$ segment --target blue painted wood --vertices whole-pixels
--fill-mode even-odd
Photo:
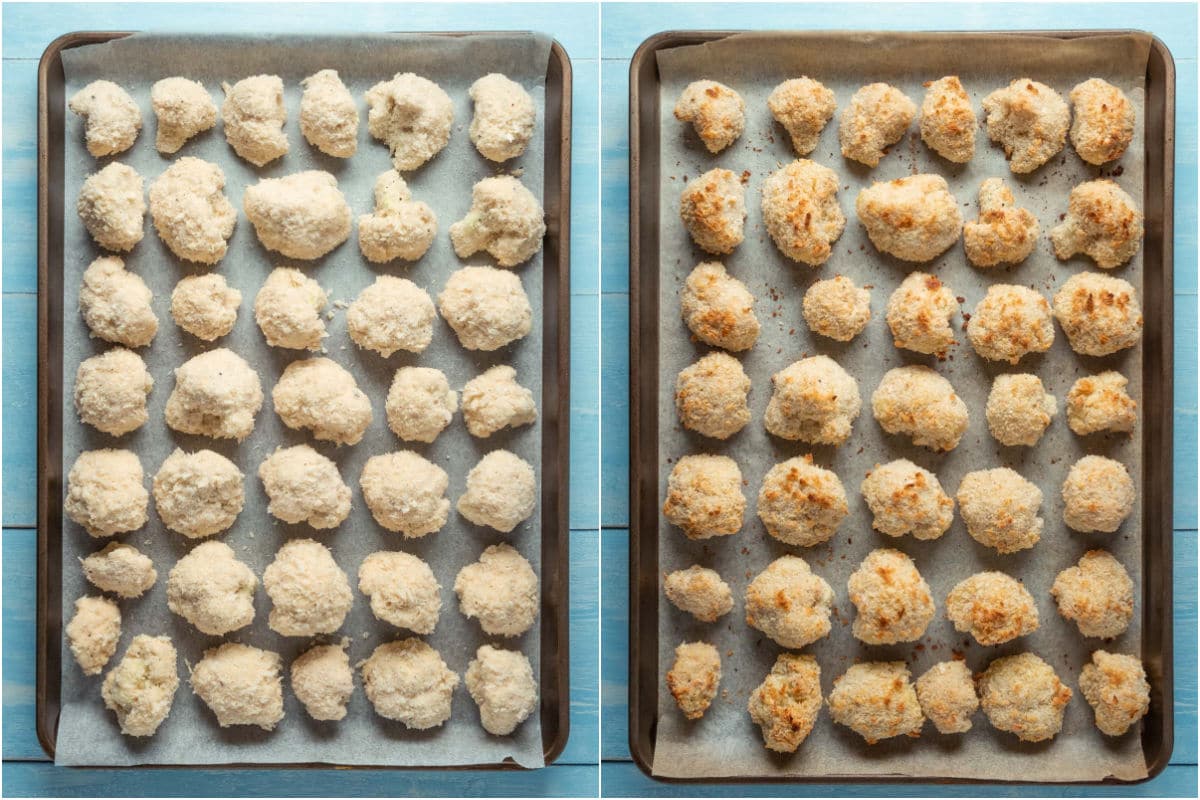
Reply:
[[[572,341],[570,434],[571,438],[571,491],[569,516],[571,528],[598,528],[600,523],[599,463],[600,395],[600,344],[598,335],[600,311],[599,295],[573,295],[571,315]]]
[[[598,94],[600,59],[593,58],[588,60],[573,59],[574,82],[572,140],[572,293],[594,295],[600,292],[599,250],[600,246],[600,180],[596,165],[600,147],[600,106]]]
[[[1175,323],[1174,476],[1174,528],[1179,529],[1197,529],[1197,295],[1177,295],[1175,299]],[[1176,272],[1188,269],[1179,261]],[[1191,269],[1195,271],[1196,258],[1192,256]]]
[[[3,228],[3,288],[5,292],[36,292],[37,285],[36,238],[36,114],[37,110],[36,61],[11,61],[6,54],[2,80],[3,100],[3,214],[8,223]]]
[[[629,289],[628,257],[629,249],[629,214],[628,169],[629,165],[628,84],[629,59],[614,61],[606,58],[601,65],[601,100],[603,107],[603,119],[607,121],[601,134],[603,148],[601,158],[603,225],[604,231],[601,258],[601,288],[604,293],[627,293]]]
[[[3,301],[2,381],[3,385],[3,525],[33,525],[35,516],[36,490],[36,383],[37,348],[36,299],[33,295],[5,295]]]
[[[606,294],[601,297],[602,319],[601,369],[604,377],[601,386],[602,399],[601,490],[602,523],[606,527],[625,527],[629,524],[628,497],[629,463],[629,310],[628,295]]]

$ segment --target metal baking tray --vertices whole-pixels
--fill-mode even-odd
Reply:
[[[695,782],[653,775],[660,671],[658,616],[660,597],[658,555],[661,500],[659,496],[659,332],[660,86],[656,55],[660,50],[715,41],[744,31],[666,31],[646,39],[634,54],[630,69],[630,431],[629,744],[632,757],[644,774],[667,783]],[[1143,307],[1147,310],[1143,338],[1143,418],[1138,427],[1146,460],[1143,495],[1142,657],[1151,687],[1151,706],[1141,728],[1149,781],[1168,766],[1173,747],[1172,548],[1173,355],[1173,229],[1175,118],[1175,69],[1172,55],[1163,42],[1153,37],[1146,74]],[[714,783],[772,782],[871,783],[984,783],[977,780],[844,774],[814,778],[750,775],[705,780]],[[1133,31],[1011,31],[1002,34],[1051,36],[1062,39],[1128,33]],[[1101,783],[1130,783],[1111,778]],[[1006,783],[1034,783],[1016,778]]]
[[[547,766],[563,753],[569,734],[569,563],[568,534],[570,311],[570,218],[572,87],[572,65],[564,48],[554,40],[546,74],[544,196],[547,230],[544,242],[543,297],[544,309],[543,390],[539,405],[542,421],[541,471],[542,491],[540,715],[544,756]],[[63,319],[70,310],[63,308],[63,228],[65,83],[61,55],[64,50],[128,36],[134,31],[82,31],[65,34],[49,44],[40,61],[38,75],[38,537],[36,676],[36,734],[47,755],[54,758],[60,709],[61,646],[63,625],[62,582],[62,414]],[[253,764],[221,765],[254,768],[327,768],[341,765],[326,763]],[[444,767],[434,769],[522,769],[508,758],[503,763]],[[430,35],[453,37],[482,33],[474,32],[434,32]],[[406,769],[357,765],[356,769]]]

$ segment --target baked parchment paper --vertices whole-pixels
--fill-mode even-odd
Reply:
[[[701,624],[659,596],[659,711],[653,772],[678,778],[836,776],[1072,781],[1146,776],[1138,725],[1118,739],[1101,736],[1078,688],[1079,671],[1094,649],[1141,654],[1140,603],[1129,630],[1115,641],[1088,639],[1060,616],[1049,591],[1056,575],[1091,548],[1107,548],[1127,567],[1141,595],[1141,500],[1117,534],[1072,533],[1062,521],[1061,485],[1072,463],[1087,453],[1118,458],[1142,486],[1141,434],[1074,436],[1065,422],[1065,396],[1075,378],[1113,368],[1129,377],[1132,397],[1141,398],[1141,347],[1103,358],[1076,356],[1058,324],[1052,350],[1012,365],[983,361],[966,340],[961,312],[952,319],[959,342],[944,362],[894,347],[884,316],[889,296],[912,270],[934,273],[962,300],[961,311],[970,313],[992,283],[1013,283],[1035,288],[1049,299],[1070,275],[1097,267],[1086,257],[1056,261],[1047,234],[1065,212],[1071,187],[1102,174],[1111,176],[1142,205],[1144,80],[1149,40],[1143,36],[1106,36],[1077,39],[969,34],[752,33],[659,52],[661,122],[659,471],[660,504],[671,467],[680,456],[695,453],[726,454],[738,461],[748,502],[744,526],[737,535],[693,543],[660,516],[659,565],[662,574],[696,563],[716,569],[734,590],[735,610],[713,624]],[[819,660],[823,693],[854,662],[904,660],[916,678],[936,662],[961,656],[978,673],[994,658],[1029,650],[1043,657],[1074,691],[1061,733],[1049,743],[1029,744],[993,728],[980,710],[966,735],[942,735],[927,721],[920,739],[901,737],[869,746],[850,729],[833,723],[825,706],[812,733],[792,756],[768,752],[746,709],[749,694],[764,679],[782,648],[744,623],[743,597],[748,582],[776,558],[788,553],[802,556],[835,590],[833,633],[803,650]],[[854,213],[855,196],[873,183],[927,171],[945,176],[967,222],[978,218],[977,191],[984,178],[1001,177],[1042,226],[1037,250],[1020,266],[979,269],[968,265],[960,242],[927,265],[908,264],[876,251]],[[1041,541],[1030,550],[1004,557],[970,539],[956,509],[953,527],[939,540],[894,539],[872,530],[872,517],[858,489],[868,469],[902,457],[933,471],[952,498],[965,472],[1008,465],[1042,488],[1045,527]],[[710,349],[692,339],[680,316],[679,292],[690,269],[705,260],[719,260],[754,293],[763,334],[751,351],[738,355],[752,381],[750,424],[724,443],[682,429],[673,406],[675,375]],[[1054,87],[1065,98],[1074,85],[1095,75],[1122,87],[1137,107],[1136,137],[1121,161],[1098,169],[1083,162],[1068,143],[1060,154],[1031,175],[1015,176],[983,127],[982,98],[1016,78],[1029,77]],[[806,74],[833,89],[839,107],[810,158],[837,171],[847,227],[826,264],[816,269],[784,258],[761,223],[761,185],[767,175],[796,158],[785,130],[773,120],[765,101],[778,82]],[[920,108],[925,83],[949,74],[960,76],[980,120],[974,159],[962,166],[945,161],[921,143],[917,121],[874,170],[841,157],[837,119],[859,86],[881,80],[899,88]],[[856,378],[864,408],[841,447],[814,447],[773,437],[762,426],[773,374],[806,355],[828,354]],[[888,547],[910,554],[932,590],[938,613],[919,643],[870,647],[853,638],[846,579],[872,549]],[[804,453],[838,474],[846,489],[851,513],[826,545],[796,549],[770,537],[754,511],[763,476],[773,464]],[[883,432],[871,414],[870,398],[885,371],[907,363],[926,363],[948,378],[969,408],[970,425],[957,449],[938,455]],[[1036,633],[998,647],[984,647],[956,631],[944,616],[945,596],[959,580],[993,568],[1020,578],[1036,600],[1042,624]],[[746,241],[728,258],[713,257],[696,248],[678,218],[680,192],[688,180],[716,166],[748,174]],[[995,374],[1036,373],[1059,402],[1059,414],[1034,448],[1004,448],[990,436],[983,411]],[[673,117],[674,102],[689,81],[718,79],[740,92],[746,103],[746,131],[738,141],[715,157],[707,153],[691,128]],[[811,283],[841,274],[871,288],[872,319],[863,334],[844,344],[810,333],[801,313],[802,296]],[[722,654],[721,692],[702,720],[690,723],[680,714],[664,683],[678,643],[710,640]],[[1142,253],[1112,273],[1142,288]]]
[[[459,413],[433,444],[403,443],[388,428],[383,404],[395,370],[402,365],[434,366],[444,371],[455,390],[493,364],[510,363],[541,405],[542,255],[517,268],[533,309],[534,329],[523,339],[495,353],[469,352],[439,317],[432,344],[420,356],[401,351],[386,359],[357,347],[346,332],[344,307],[381,274],[410,278],[436,299],[451,272],[465,265],[495,263],[484,253],[463,261],[453,253],[447,229],[469,209],[473,183],[492,174],[514,173],[543,200],[544,84],[552,40],[539,34],[503,33],[459,36],[386,34],[286,36],[144,34],[63,52],[68,97],[95,78],[113,80],[128,90],[143,111],[143,128],[133,148],[115,158],[136,168],[148,186],[178,157],[195,156],[218,164],[226,173],[226,194],[239,213],[226,258],[214,267],[243,295],[234,332],[210,345],[184,333],[170,319],[170,294],[179,278],[209,270],[180,261],[160,242],[147,213],[145,238],[124,259],[150,286],[160,329],[151,346],[140,350],[155,381],[146,426],[117,440],[78,422],[70,399],[78,363],[110,346],[90,336],[76,309],[81,273],[100,253],[73,209],[82,180],[109,161],[92,159],[83,146],[83,119],[68,113],[66,129],[64,399],[63,474],[83,449],[126,446],[140,455],[149,489],[154,473],[174,448],[216,450],[234,461],[245,475],[246,505],[231,530],[218,536],[260,577],[254,624],[221,638],[202,634],[167,608],[165,589],[169,569],[196,543],[164,528],[152,507],[144,529],[119,537],[153,558],[159,582],[138,600],[121,600],[122,638],[111,669],[137,633],[170,635],[178,650],[181,683],[170,716],[150,740],[125,737],[100,697],[101,676],[85,678],[63,642],[62,704],[55,761],[73,765],[288,763],[427,766],[497,763],[509,757],[530,768],[545,764],[538,710],[508,737],[494,737],[481,728],[477,709],[461,681],[454,694],[452,719],[439,728],[419,733],[377,715],[364,694],[358,669],[346,719],[339,722],[312,721],[289,688],[292,659],[314,644],[348,638],[352,666],[369,656],[377,645],[414,634],[375,620],[357,585],[357,568],[368,553],[401,549],[427,560],[441,586],[442,609],[436,631],[425,638],[461,678],[479,646],[487,643],[524,652],[539,676],[540,620],[519,639],[489,637],[460,613],[453,587],[456,574],[491,544],[507,541],[526,557],[540,577],[541,506],[509,536],[470,524],[453,509],[442,531],[411,541],[376,524],[359,489],[359,475],[369,456],[412,448],[447,470],[451,505],[464,492],[466,473],[485,453],[503,446],[533,464],[540,480],[541,424],[503,431],[481,441],[469,435]],[[438,217],[438,235],[429,252],[416,264],[370,265],[359,252],[356,227],[343,245],[316,262],[292,262],[262,248],[242,208],[243,190],[260,179],[320,168],[335,175],[355,217],[373,210],[373,181],[392,166],[388,149],[367,133],[365,91],[376,83],[408,70],[436,81],[454,101],[455,118],[449,146],[419,170],[403,174],[415,198],[429,203]],[[326,355],[352,372],[372,403],[373,421],[359,445],[339,447],[285,427],[273,411],[271,391],[288,362],[320,354],[268,347],[253,318],[254,296],[275,266],[296,266],[319,281],[330,297]],[[262,72],[283,78],[290,151],[259,170],[237,156],[225,140],[221,121],[169,157],[157,153],[149,88],[159,79],[179,74],[202,82],[220,109],[222,86]],[[241,443],[180,434],[165,426],[164,405],[174,386],[173,370],[193,355],[220,345],[236,351],[258,371],[265,397],[252,434]],[[266,625],[271,602],[261,587],[261,574],[285,540],[306,537],[325,543],[350,579],[355,603],[339,632],[316,640],[278,636]],[[223,729],[188,684],[189,667],[222,641],[237,641],[277,652],[283,657],[285,717],[272,733],[245,726]],[[333,532],[285,524],[270,517],[257,469],[276,447],[304,442],[333,459],[353,493],[351,516]],[[499,166],[481,157],[467,135],[474,108],[467,92],[472,82],[488,72],[503,72],[531,91],[538,113],[536,131],[523,157]],[[358,152],[348,160],[325,157],[299,133],[300,81],[323,68],[336,69],[356,100],[360,117]],[[69,617],[76,597],[100,593],[83,579],[77,559],[105,546],[68,519],[63,532],[63,608]]]

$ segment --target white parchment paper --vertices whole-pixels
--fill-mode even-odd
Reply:
[[[541,424],[501,432],[483,441],[469,436],[460,413],[432,445],[401,442],[387,427],[384,402],[395,369],[408,364],[442,369],[455,389],[493,364],[512,364],[520,382],[541,398],[542,255],[517,269],[532,305],[535,324],[529,336],[493,354],[467,351],[440,318],[431,345],[422,355],[400,352],[387,359],[353,345],[346,332],[344,307],[381,273],[408,277],[436,298],[451,272],[467,264],[493,263],[485,253],[463,262],[454,255],[447,229],[467,212],[473,183],[490,175],[513,171],[543,201],[544,83],[552,40],[541,35],[506,33],[449,37],[428,35],[246,36],[144,35],[65,51],[66,98],[94,79],[111,79],[128,90],[142,109],[144,127],[133,149],[118,156],[151,183],[176,157],[195,156],[220,164],[227,178],[226,193],[240,214],[227,256],[215,268],[244,296],[232,334],[210,346],[179,330],[170,318],[170,292],[182,276],[204,270],[177,260],[157,237],[147,214],[145,239],[125,258],[127,267],[147,280],[161,326],[154,342],[142,351],[155,382],[146,426],[118,440],[78,423],[70,397],[79,361],[107,349],[74,313],[82,271],[100,253],[75,214],[75,199],[84,178],[102,166],[83,147],[83,121],[67,113],[64,214],[66,221],[63,474],[83,449],[126,446],[139,454],[149,482],[173,448],[216,450],[233,460],[245,474],[246,505],[233,528],[221,536],[259,576],[288,538],[312,537],[327,544],[354,587],[355,603],[341,630],[318,641],[331,642],[349,636],[351,664],[364,660],[378,644],[412,635],[374,619],[357,585],[358,565],[375,550],[406,550],[428,561],[441,586],[442,610],[437,629],[426,639],[460,677],[482,643],[523,650],[539,675],[540,623],[519,639],[491,639],[459,612],[452,586],[457,572],[491,544],[508,540],[540,573],[541,507],[509,536],[472,525],[452,510],[442,531],[414,541],[376,525],[360,494],[358,478],[369,456],[413,448],[449,472],[451,504],[464,492],[467,471],[488,451],[504,446],[540,468]],[[152,509],[147,527],[121,538],[153,558],[160,580],[144,598],[120,601],[124,627],[114,666],[135,634],[168,634],[179,650],[181,683],[172,713],[149,741],[124,737],[100,697],[100,677],[84,677],[64,644],[57,763],[76,765],[291,763],[434,766],[497,763],[509,757],[530,768],[545,763],[538,711],[508,737],[491,737],[479,724],[478,711],[462,683],[455,692],[452,718],[440,728],[417,733],[375,714],[356,675],[356,688],[343,722],[314,722],[293,695],[287,675],[292,660],[315,641],[278,636],[266,626],[270,602],[259,585],[254,625],[223,637],[281,653],[285,677],[285,718],[272,733],[251,727],[219,728],[211,711],[189,690],[187,668],[224,639],[203,635],[167,609],[164,586],[171,566],[195,543],[165,529]],[[438,235],[430,251],[416,264],[371,265],[360,255],[356,229],[344,244],[318,262],[291,262],[262,248],[242,210],[242,191],[260,179],[320,168],[335,174],[356,218],[373,209],[373,180],[391,166],[387,148],[367,134],[365,90],[406,70],[438,82],[455,103],[453,135],[445,150],[419,170],[404,174],[415,198],[429,203],[438,217]],[[288,362],[315,354],[268,347],[253,319],[254,297],[272,268],[296,265],[317,279],[330,295],[327,355],[352,372],[372,402],[373,422],[360,444],[338,447],[285,427],[273,411],[270,392]],[[237,157],[224,139],[221,122],[168,157],[154,149],[155,121],[148,98],[155,80],[179,74],[203,82],[220,108],[221,84],[259,73],[278,74],[284,81],[290,151],[260,170]],[[259,373],[266,398],[252,435],[240,444],[178,434],[164,424],[164,406],[174,386],[173,370],[189,357],[217,345],[239,352]],[[354,497],[351,515],[337,530],[322,532],[278,522],[268,514],[257,467],[277,446],[307,442],[335,460]],[[493,71],[507,74],[530,90],[539,112],[535,134],[524,156],[501,167],[480,157],[466,133],[473,111],[467,92],[474,79]],[[348,161],[327,157],[308,144],[299,131],[300,80],[322,68],[336,68],[360,106],[359,152]],[[98,591],[85,583],[76,560],[104,546],[67,519],[63,535],[63,607],[68,616],[77,597]]]
[[[1065,422],[1065,396],[1075,378],[1113,367],[1128,376],[1132,397],[1141,398],[1141,347],[1101,359],[1075,355],[1058,326],[1053,349],[1012,366],[982,361],[961,332],[946,362],[895,348],[884,318],[887,299],[912,269],[931,272],[951,287],[969,314],[993,282],[1034,287],[1049,299],[1071,274],[1096,268],[1088,258],[1056,261],[1047,234],[1065,211],[1070,188],[1085,180],[1109,174],[1140,203],[1143,195],[1143,107],[1148,38],[1139,36],[1105,36],[1071,41],[1033,36],[904,34],[762,33],[660,51],[661,163],[660,494],[675,459],[688,453],[725,453],[740,463],[748,504],[744,528],[735,536],[693,543],[662,519],[658,564],[663,574],[696,563],[717,569],[734,590],[735,610],[712,625],[697,622],[662,598],[659,605],[659,707],[654,772],[665,777],[870,776],[1058,781],[1145,777],[1147,771],[1137,727],[1117,740],[1100,735],[1078,688],[1078,673],[1094,648],[1141,653],[1140,607],[1129,630],[1114,642],[1087,639],[1059,615],[1049,591],[1055,576],[1090,548],[1107,547],[1127,568],[1141,593],[1141,503],[1116,534],[1078,534],[1065,528],[1060,488],[1071,465],[1085,453],[1106,454],[1124,463],[1141,486],[1140,438],[1119,435],[1075,436]],[[805,649],[821,662],[823,693],[855,661],[905,660],[916,678],[935,662],[961,656],[976,673],[997,657],[1030,650],[1045,658],[1075,692],[1061,733],[1052,741],[1031,745],[992,728],[981,711],[966,735],[939,735],[930,723],[918,740],[903,737],[868,746],[856,733],[831,722],[826,707],[812,733],[793,756],[768,752],[745,707],[750,693],[768,673],[781,648],[744,622],[743,597],[749,580],[786,552],[801,555],[834,588],[836,612],[832,634]],[[724,444],[681,429],[673,404],[675,375],[709,349],[692,340],[680,317],[679,292],[690,269],[710,257],[694,246],[678,218],[679,196],[688,179],[717,166],[748,174],[746,241],[722,262],[753,292],[763,334],[753,349],[740,357],[752,381],[750,424]],[[1041,223],[1041,236],[1034,254],[1020,266],[982,270],[969,266],[960,243],[931,263],[914,266],[881,254],[871,245],[853,211],[856,195],[870,184],[926,171],[946,177],[967,221],[978,217],[977,188],[988,177],[1001,176]],[[940,540],[893,539],[876,532],[858,486],[872,465],[903,457],[932,470],[952,497],[967,471],[1009,465],[1043,489],[1044,536],[1035,548],[1004,557],[970,539],[959,516]],[[1122,87],[1139,110],[1135,138],[1123,159],[1100,170],[1081,161],[1070,146],[1032,175],[1015,176],[982,125],[982,97],[1020,76],[1042,81],[1066,96],[1075,84],[1094,75]],[[834,90],[839,108],[810,158],[838,172],[847,227],[827,264],[816,270],[780,255],[761,223],[761,182],[794,157],[786,131],[772,119],[765,100],[779,81],[806,74]],[[894,84],[921,106],[924,81],[959,74],[980,119],[975,158],[954,166],[921,143],[917,122],[874,170],[841,157],[837,119],[856,88],[876,80]],[[773,374],[799,358],[819,353],[835,358],[858,382],[864,408],[848,441],[840,447],[813,447],[768,436],[762,425]],[[853,638],[850,628],[855,612],[845,589],[848,576],[872,549],[893,546],[910,555],[931,587],[939,613],[919,643],[870,647]],[[770,538],[754,510],[764,472],[779,461],[807,452],[842,478],[851,512],[827,545],[795,549]],[[870,398],[885,370],[907,363],[928,363],[949,379],[970,410],[970,426],[956,450],[941,456],[883,432],[871,415]],[[953,585],[977,571],[1001,570],[1020,578],[1036,599],[1042,625],[1036,633],[999,647],[982,647],[944,619],[944,598]],[[1034,372],[1059,400],[1059,414],[1037,447],[1004,448],[989,435],[983,409],[995,374]],[[746,132],[716,157],[708,154],[691,129],[673,118],[673,104],[689,81],[715,79],[738,90],[746,101]],[[841,274],[871,288],[871,324],[855,340],[844,344],[810,333],[800,312],[803,293],[813,282]],[[723,654],[722,690],[703,720],[688,723],[678,711],[663,681],[679,642],[711,640]],[[1114,273],[1142,290],[1142,253]]]

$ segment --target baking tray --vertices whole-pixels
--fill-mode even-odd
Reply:
[[[661,596],[658,556],[660,522],[659,473],[659,348],[660,82],[656,56],[659,50],[716,41],[745,31],[665,31],[646,39],[635,53],[630,66],[630,468],[629,746],[633,759],[647,776],[668,783],[690,783],[695,779],[664,778],[653,774],[660,675],[658,613]],[[1143,306],[1146,310],[1142,344],[1142,417],[1139,427],[1144,458],[1142,518],[1143,543],[1141,596],[1143,659],[1151,687],[1150,709],[1142,724],[1142,744],[1149,774],[1140,781],[1104,780],[1091,783],[1134,783],[1153,779],[1168,765],[1173,747],[1172,546],[1173,363],[1173,243],[1175,72],[1173,57],[1161,39],[1152,37],[1146,76]],[[982,780],[848,774],[812,777],[746,775],[703,780],[714,783],[772,782],[871,783],[994,783]],[[990,31],[991,35],[1038,35],[1064,39],[1128,33],[1135,31]],[[948,38],[967,32],[938,32]],[[1006,783],[1035,783],[1017,778]]]
[[[544,342],[542,355],[543,389],[539,405],[542,423],[541,478],[541,599],[540,720],[546,765],[561,756],[569,735],[569,538],[568,533],[570,319],[570,186],[572,99],[572,64],[563,46],[554,40],[546,74],[544,196],[547,230],[543,247]],[[44,51],[38,69],[38,543],[35,725],[38,739],[50,759],[54,758],[60,707],[61,646],[63,623],[62,594],[62,494],[63,372],[63,270],[64,180],[65,80],[61,56],[64,50],[130,36],[134,31],[78,31],[59,36]],[[323,763],[255,764],[222,764],[226,767],[396,769],[421,768]],[[510,758],[501,763],[439,767],[433,769],[523,769]],[[431,32],[427,35],[454,37],[491,33],[485,31]],[[136,768],[169,768],[175,765],[144,765]],[[197,769],[205,765],[177,765]]]

